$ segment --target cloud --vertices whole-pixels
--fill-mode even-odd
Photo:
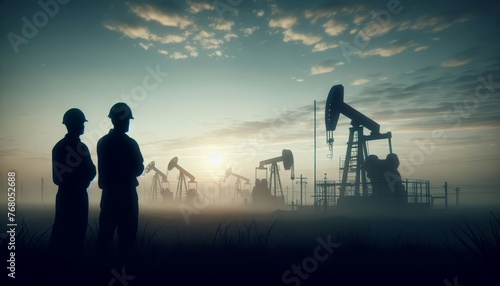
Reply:
[[[297,41],[301,41],[303,44],[308,45],[312,45],[317,43],[322,40],[320,36],[309,34],[304,34],[296,32],[292,30],[285,30],[283,33],[284,37],[283,40],[284,42]]]
[[[457,17],[453,20],[446,20],[445,18],[441,17],[426,15],[419,17],[412,25],[412,21],[406,21],[400,24],[398,30],[399,31],[409,30],[410,29],[416,31],[422,30],[431,29],[431,32],[439,32],[447,29],[453,26],[453,25],[463,23],[470,20],[474,18],[471,14],[464,14],[466,15],[461,15]]]
[[[108,24],[104,24],[104,27],[108,29],[108,30],[117,31],[121,32],[124,36],[134,39],[154,40],[152,38],[154,37],[150,32],[148,28],[146,27],[131,26],[123,24],[121,25]]]
[[[139,5],[130,7],[131,11],[138,16],[143,19],[147,21],[154,21],[164,26],[175,27],[182,29],[194,24],[192,21],[185,17],[180,16],[174,13],[167,13],[162,11],[157,8],[147,4],[141,6]]]
[[[315,75],[327,73],[332,72],[335,68],[337,66],[343,65],[344,63],[340,61],[336,60],[327,60],[329,61],[325,61],[311,68],[310,75]]]
[[[170,53],[166,50],[158,49],[158,53],[160,54],[167,55]]]
[[[201,45],[203,49],[219,49],[222,44],[223,44],[223,40],[215,38],[215,34],[213,33],[202,30],[198,34],[193,37],[193,40],[197,41]]]
[[[171,59],[178,60],[186,59],[188,56],[179,52],[175,52],[173,53],[169,56]]]
[[[269,27],[274,28],[281,28],[287,30],[292,28],[298,22],[298,18],[294,16],[289,16],[287,17],[280,18],[278,19],[271,19],[269,22]]]
[[[370,16],[367,15],[355,15],[353,21],[354,24],[359,26],[359,25]]]
[[[291,79],[299,83],[304,82],[304,79],[293,77]]]
[[[198,57],[199,54],[196,48],[196,47],[191,46],[189,45],[185,45],[185,50],[189,53],[191,57]]]
[[[261,9],[262,10],[254,11],[254,13],[255,13],[257,17],[263,17],[265,15],[265,11]]]
[[[275,19],[271,19],[268,25],[272,28],[280,28],[285,30],[283,33],[284,37],[283,40],[284,42],[299,41],[306,45],[312,45],[319,42],[321,39],[321,37],[316,35],[299,33],[294,31],[291,29],[298,21],[297,17],[293,16],[282,17],[284,18]]]
[[[324,51],[338,47],[338,45],[336,44],[330,44],[322,42],[316,44],[315,45],[312,50],[312,52],[320,52]]]
[[[222,57],[223,56],[222,51],[218,50],[214,51],[212,55],[219,57]]]
[[[470,60],[466,59],[450,59],[445,61],[440,65],[443,67],[455,67],[462,66],[470,62]]]
[[[432,27],[433,26],[434,26],[443,20],[442,18],[438,17],[423,16],[419,18],[418,18],[416,22],[410,27],[410,29],[415,30],[420,30]]]
[[[442,67],[455,67],[462,66],[468,64],[471,60],[472,58],[476,57],[482,53],[484,53],[484,48],[478,47],[472,47],[456,54],[452,57],[441,64]]]
[[[378,37],[384,35],[388,33],[394,28],[397,26],[397,23],[393,21],[383,25],[381,25],[373,21],[372,24],[365,26],[361,31],[360,29],[360,34],[365,41],[369,41],[371,38]]]
[[[166,44],[173,43],[180,43],[186,40],[184,37],[179,35],[174,35],[160,36],[153,33],[149,31],[148,27],[131,26],[124,24],[114,25],[116,24],[105,24],[104,27],[110,30],[121,32],[123,35],[132,39],[140,39],[159,42]]]
[[[439,32],[449,28],[455,24],[463,23],[470,20],[471,19],[473,19],[473,16],[469,15],[464,15],[460,17],[453,21],[446,22],[435,26],[432,31],[433,32]]]
[[[354,53],[356,55],[361,58],[364,58],[372,56],[389,57],[393,56],[402,52],[409,48],[409,47],[413,45],[413,43],[412,42],[400,40],[400,41],[393,42],[392,46],[388,48],[376,48],[371,50],[363,51],[358,51]]]
[[[415,52],[418,52],[423,50],[428,49],[428,46],[424,45],[423,46],[419,46],[414,49]]]
[[[228,33],[224,35],[224,39],[227,41],[229,41],[233,38],[238,38],[238,36],[234,33]]]
[[[241,30],[245,36],[249,36],[253,34],[253,33],[259,29],[258,25],[253,27],[243,28]]]
[[[332,9],[320,9],[316,10],[306,10],[304,13],[305,18],[309,19],[313,19],[311,21],[311,24],[316,24],[318,20],[331,17],[337,14],[337,12]]]
[[[151,41],[155,41],[167,44],[170,43],[179,43],[184,42],[185,38],[179,35],[174,35],[160,36],[153,33],[149,31],[148,27],[131,26],[124,24],[117,25],[109,24],[105,24],[104,27],[110,30],[121,32],[125,36],[134,39],[142,39]]]
[[[356,86],[362,85],[370,82],[371,80],[363,78],[362,79],[358,79],[351,83],[351,85]]]
[[[189,6],[189,11],[194,14],[207,10],[214,10],[215,8],[212,4],[205,2],[199,2],[187,1],[187,2]]]
[[[341,34],[347,27],[347,25],[333,20],[330,20],[324,24],[323,27],[324,29],[326,34],[330,36],[337,36]]]
[[[138,44],[139,46],[145,50],[147,50],[154,45],[151,43],[145,44],[141,42],[141,43]]]
[[[210,24],[210,28],[211,27],[216,30],[229,32],[230,30],[231,32],[232,27],[235,23],[233,21],[221,19],[222,18],[216,18],[215,21],[215,23]]]

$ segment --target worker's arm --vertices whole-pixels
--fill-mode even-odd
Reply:
[[[144,160],[138,144],[135,140],[132,139],[133,145],[132,143],[133,150],[132,154],[133,154],[134,161],[133,168],[133,173],[136,177],[142,175],[142,174],[144,171]]]
[[[57,143],[52,150],[52,175],[54,184],[58,185],[59,186],[62,180],[61,167],[59,162],[59,158],[58,154]]]
[[[93,162],[91,156],[90,152],[88,148],[85,144],[81,143],[83,145],[81,146],[83,150],[85,155],[84,156],[86,172],[85,172],[87,176],[85,178],[87,182],[90,182],[95,178],[96,174],[96,167]]]

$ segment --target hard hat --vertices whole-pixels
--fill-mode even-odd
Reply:
[[[75,123],[79,124],[87,121],[84,114],[80,109],[76,108],[72,108],[65,112],[64,116],[63,114],[63,119],[62,123],[67,125],[68,124],[75,124]]]
[[[112,119],[117,119],[121,120],[128,119],[134,119],[132,112],[130,108],[127,104],[123,102],[120,102],[113,105],[110,110],[108,117]]]

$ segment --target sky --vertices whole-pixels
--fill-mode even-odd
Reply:
[[[339,156],[345,155],[350,119],[342,115],[335,133],[332,159],[325,138],[324,109],[328,92],[333,85],[343,84],[345,102],[380,124],[382,132],[392,132],[392,145],[401,162],[400,171],[404,178],[427,179],[440,191],[445,182],[469,192],[498,192],[492,197],[499,203],[500,75],[499,4],[491,0],[478,4],[471,1],[271,1],[233,0],[199,1],[73,1],[64,0],[18,1],[0,1],[0,172],[4,183],[7,171],[14,170],[27,192],[37,190],[43,176],[46,191],[54,197],[56,187],[51,181],[51,148],[67,132],[61,121],[65,111],[74,107],[80,108],[88,119],[82,141],[88,145],[96,165],[95,143],[112,127],[107,115],[112,104],[122,101],[131,105],[134,117],[128,134],[139,143],[146,165],[153,161],[158,168],[168,174],[171,189],[176,187],[178,170],[167,171],[168,162],[177,155],[179,165],[195,176],[199,184],[216,184],[228,168],[254,181],[260,160],[279,157],[284,148],[293,151],[296,177],[307,177],[310,192],[314,176],[314,104],[316,100],[317,179],[339,180]],[[387,141],[370,142],[370,152],[384,159],[389,151]],[[281,169],[283,185],[298,188],[289,171]],[[147,192],[152,180],[152,173],[141,175],[139,188]],[[91,186],[91,198],[99,197],[95,180]],[[234,177],[223,184],[235,184]]]

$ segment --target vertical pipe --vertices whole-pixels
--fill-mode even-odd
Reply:
[[[327,178],[327,173],[325,173],[324,184],[324,210],[326,213],[327,205],[327,180],[326,182]]]
[[[316,137],[317,133],[316,128],[316,100],[314,100],[314,193],[313,191],[314,197],[314,205],[316,205],[317,197],[316,198],[317,193],[316,186],[316,171],[317,166],[316,157],[317,138]]]
[[[410,193],[408,187],[408,179],[405,179],[405,189],[407,193],[408,197],[410,197],[410,200],[413,204],[413,199],[411,198]]]
[[[445,208],[447,211],[448,205],[448,185],[446,181],[444,186],[445,192]]]

